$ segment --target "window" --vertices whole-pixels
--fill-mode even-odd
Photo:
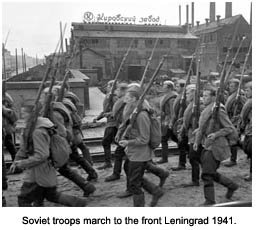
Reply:
[[[223,53],[225,53],[229,50],[228,49],[227,47],[223,47]]]

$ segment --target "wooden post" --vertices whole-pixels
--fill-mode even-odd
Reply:
[[[24,69],[26,73],[26,60],[25,51],[24,53]]]
[[[64,51],[63,48],[63,40],[62,27],[62,22],[60,22],[60,41],[61,51],[62,55]]]

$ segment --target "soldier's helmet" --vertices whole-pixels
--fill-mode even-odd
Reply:
[[[64,98],[62,102],[63,102],[63,104],[73,112],[77,112],[77,109],[73,102],[69,99],[68,98]]]
[[[78,96],[73,93],[69,91],[70,92],[66,92],[65,97],[66,98],[70,99],[74,105],[76,105],[80,103],[80,100]]]
[[[69,124],[72,120],[71,119],[70,113],[63,103],[59,102],[53,102],[52,105],[53,111],[56,111],[60,113],[64,118],[65,122],[69,122]]]

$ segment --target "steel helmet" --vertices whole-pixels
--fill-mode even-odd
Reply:
[[[76,107],[70,99],[66,98],[63,99],[63,104],[73,112],[77,112],[77,108]]]
[[[69,91],[67,93],[66,91],[65,98],[66,98],[70,99],[74,105],[78,104],[80,101],[79,97],[73,93]]]
[[[71,119],[70,113],[66,107],[65,107],[63,103],[59,102],[53,102],[52,105],[53,110],[58,112],[61,113],[61,114],[64,118],[65,122],[69,122],[69,124],[72,120]]]

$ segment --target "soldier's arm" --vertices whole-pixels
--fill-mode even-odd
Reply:
[[[139,135],[134,139],[128,140],[128,146],[132,145],[136,146],[145,145],[149,143],[150,139],[150,120],[147,113],[143,112],[137,116],[136,122],[138,127]]]
[[[34,150],[33,155],[29,156],[27,159],[19,161],[19,166],[22,168],[31,168],[37,166],[41,164],[47,160],[50,154],[49,150],[51,149],[49,148],[50,142],[50,138],[46,130],[44,133],[42,130],[40,130],[36,129],[33,133],[33,142]]]
[[[215,138],[222,136],[226,136],[233,132],[234,131],[234,127],[227,114],[225,111],[226,110],[220,109],[219,114],[219,119],[221,126],[221,128],[217,131],[213,134],[215,134]]]

